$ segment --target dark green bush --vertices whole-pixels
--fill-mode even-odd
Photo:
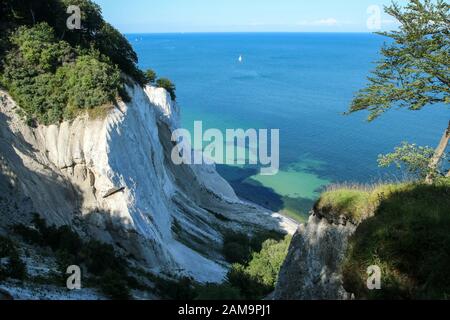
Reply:
[[[233,263],[232,267],[227,276],[227,282],[222,287],[226,291],[229,286],[239,291],[240,295],[243,299],[259,299],[263,298],[273,290],[276,282],[279,271],[287,253],[291,237],[279,232],[273,231],[259,231],[251,237],[241,233],[232,232],[228,232],[224,234],[223,254],[228,262]]]
[[[27,276],[27,272],[25,263],[23,262],[18,253],[19,252],[15,252],[10,255],[9,260],[6,266],[7,274],[12,278],[20,280],[24,280]]]
[[[162,298],[174,300],[194,300],[197,295],[195,284],[192,279],[187,277],[183,277],[179,279],[171,280],[163,278],[156,277],[152,279],[155,283],[158,293],[162,295]]]
[[[250,259],[253,252],[257,252],[261,251],[263,243],[267,240],[272,239],[278,241],[285,239],[285,234],[275,231],[267,230],[256,232],[252,237],[242,233],[230,231],[225,232],[223,236],[223,253],[226,260],[230,263],[235,263],[246,264]]]
[[[30,244],[35,244],[42,245],[42,238],[40,233],[37,229],[27,227],[22,224],[17,224],[19,225],[15,225],[12,227],[12,231],[18,235],[20,235],[24,241]]]
[[[151,83],[149,84],[154,84],[156,81],[157,77],[156,72],[151,69],[149,69],[145,71],[145,78],[146,82]]]
[[[92,49],[86,50],[72,49],[68,43],[64,41],[55,40],[53,29],[45,23],[41,23],[30,28],[20,26],[10,39],[14,47],[4,60],[4,70],[1,81],[14,97],[25,114],[27,118],[34,119],[45,124],[56,123],[64,119],[72,119],[80,110],[88,109],[112,103],[119,94],[124,92],[123,88],[124,84],[118,68],[110,62],[109,58]]]
[[[122,277],[126,278],[126,269],[127,265],[125,260],[117,256],[112,245],[106,244],[95,240],[91,240],[84,245],[80,253],[80,257],[87,267],[90,272],[97,276],[101,275],[108,270],[111,270],[117,273],[122,275]]]
[[[240,263],[245,264],[250,257],[251,253],[250,238],[245,234],[231,231],[224,233],[223,246],[223,254],[226,260],[230,263]]]
[[[102,292],[110,298],[114,300],[129,300],[131,297],[129,288],[128,288],[126,279],[124,279],[123,275],[117,272],[110,270],[106,270],[99,280],[99,285]]]
[[[266,295],[270,293],[274,288],[264,284],[257,276],[251,274],[246,270],[246,266],[238,264],[234,264],[230,270],[227,275],[227,280],[231,286],[238,289],[242,298],[250,300],[262,299]]]
[[[66,41],[72,48],[89,49],[93,48],[111,60],[112,64],[116,65],[126,74],[130,76],[143,85],[145,81],[143,73],[138,69],[136,64],[138,59],[136,54],[127,39],[118,31],[103,19],[100,6],[89,0],[2,0],[0,3],[0,15],[2,18],[0,22],[0,38],[6,38],[9,32],[15,30],[21,26],[31,27],[38,25],[42,22],[46,23],[54,30],[55,38]],[[80,7],[82,15],[82,26],[81,30],[68,30],[66,26],[67,15],[66,10],[69,5],[75,5]]]
[[[21,112],[30,126],[37,123],[50,124],[73,118],[80,110],[93,108],[113,103],[118,96],[125,101],[130,101],[124,86],[130,77],[142,85],[146,82],[144,73],[137,68],[137,56],[127,39],[109,24],[103,20],[100,7],[90,0],[51,0],[47,1],[39,0],[3,0],[0,5],[0,11],[2,18],[0,22],[0,85],[8,90],[21,108]],[[82,30],[68,30],[66,26],[66,10],[69,4],[81,7],[82,17]]]
[[[287,254],[291,236],[285,236],[284,240],[278,241],[271,239],[267,240],[262,244],[260,252],[253,252],[250,261],[246,264],[233,264],[233,265],[227,276],[229,284],[240,291],[240,295],[245,299],[259,299],[263,298],[273,291],[283,262]]]
[[[236,288],[227,283],[223,284],[208,284],[201,286],[197,287],[197,295],[196,300],[212,300],[216,301],[221,300],[240,300],[241,298],[239,289]]]
[[[25,279],[27,275],[26,266],[20,257],[18,250],[16,246],[13,241],[8,238],[0,236],[0,260],[6,258],[6,262],[4,265],[0,265],[0,280],[8,278],[12,278],[16,279],[21,280]]]
[[[171,97],[171,99],[175,101],[176,99],[176,88],[174,84],[169,79],[165,78],[160,78],[156,81],[156,85],[159,87],[166,89],[169,93]]]

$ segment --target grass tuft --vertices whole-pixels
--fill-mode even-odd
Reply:
[[[397,184],[378,185],[369,190],[334,190],[325,195],[321,202],[329,205],[338,212],[344,212],[355,217],[370,209],[370,217],[361,222],[355,233],[350,239],[343,268],[344,286],[348,292],[354,293],[357,299],[448,299],[450,295],[450,276],[447,271],[450,261],[450,179],[446,178],[431,185],[410,182]],[[382,269],[381,290],[368,290],[366,285],[367,277],[367,268],[373,265],[378,265]]]

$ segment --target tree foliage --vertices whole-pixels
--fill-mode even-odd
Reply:
[[[273,291],[283,262],[288,252],[289,245],[291,240],[290,235],[281,240],[277,240],[271,239],[267,240],[260,245],[261,249],[252,253],[250,259],[245,263],[234,263],[227,276],[228,283],[224,284],[226,288],[231,287],[239,289],[240,296],[245,299],[261,299]]]
[[[156,81],[156,85],[159,87],[166,89],[169,93],[172,100],[176,100],[176,88],[174,84],[169,79],[165,78],[160,78]]]
[[[403,170],[406,174],[419,179],[424,179],[429,175],[437,176],[439,172],[434,172],[436,169],[430,167],[429,164],[434,154],[434,149],[429,147],[418,146],[415,144],[410,144],[404,141],[400,146],[395,148],[394,152],[384,155],[379,155],[378,162],[380,167],[388,167],[392,165],[395,165],[397,169]]]
[[[384,10],[399,21],[401,25],[398,31],[384,32],[379,33],[390,39],[381,50],[382,58],[370,77],[368,86],[357,94],[349,111],[369,110],[369,121],[374,119],[393,107],[400,107],[412,110],[418,110],[427,105],[442,103],[448,104],[450,100],[450,6],[445,0],[410,0],[407,5],[403,7],[395,3]]]
[[[149,69],[145,71],[145,78],[146,82],[151,83],[149,84],[154,84],[156,82],[157,76],[154,70],[150,69]]]
[[[1,20],[0,25],[0,84],[8,90],[22,109],[23,115],[32,123],[38,122],[46,124],[54,123],[73,117],[78,111],[112,103],[118,97],[128,100],[124,86],[130,77],[142,85],[145,83],[145,75],[137,67],[137,56],[127,39],[103,19],[100,7],[90,0],[5,0],[0,3]],[[69,30],[66,25],[66,20],[69,16],[66,11],[69,5],[79,6],[81,10],[81,29]]]
[[[73,48],[65,41],[60,41],[56,39],[53,28],[44,22],[31,27],[21,26],[11,35],[11,43],[13,47],[4,59],[3,72],[0,78],[1,83],[6,87],[22,109],[27,119],[34,120],[44,124],[56,123],[64,119],[70,119],[76,115],[78,110],[88,109],[110,103],[123,91],[124,84],[118,66],[112,63],[108,57],[93,49],[83,49]]]

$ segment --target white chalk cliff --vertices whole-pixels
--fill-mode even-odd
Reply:
[[[349,237],[355,232],[357,225],[343,217],[336,219],[329,215],[315,209],[306,224],[301,225],[293,237],[287,256],[280,271],[273,298],[277,300],[345,300],[352,299],[352,294],[345,291],[342,271],[342,267],[348,245]]]
[[[240,200],[226,181],[217,174],[214,166],[176,166],[171,162],[170,155],[172,149],[171,132],[180,125],[178,109],[164,89],[151,87],[143,88],[136,86],[128,90],[132,98],[130,103],[119,102],[102,119],[91,119],[85,115],[58,125],[31,127],[27,126],[17,114],[19,108],[6,92],[0,92],[0,219],[0,232],[10,224],[29,221],[31,213],[36,212],[43,216],[49,223],[71,225],[82,234],[94,237],[110,243],[138,261],[141,266],[159,272],[168,272],[189,275],[202,282],[217,282],[222,280],[226,272],[226,266],[221,255],[222,233],[229,229],[253,232],[261,228],[294,231],[296,226],[282,217]],[[116,192],[106,197],[112,190]]]

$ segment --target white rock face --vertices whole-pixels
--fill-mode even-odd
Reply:
[[[104,119],[91,119],[86,115],[60,125],[42,126],[33,129],[24,124],[17,115],[15,102],[4,92],[0,92],[0,191],[6,199],[1,203],[0,229],[6,225],[29,220],[30,212],[37,212],[54,224],[69,224],[83,232],[113,244],[140,261],[142,265],[150,269],[188,275],[201,282],[220,282],[226,273],[226,265],[222,260],[220,252],[223,231],[230,229],[252,232],[260,228],[295,231],[296,225],[280,216],[239,200],[227,182],[217,174],[214,166],[174,166],[169,157],[173,145],[170,139],[172,130],[180,126],[179,112],[164,89],[149,87],[143,89],[137,86],[128,90],[133,100],[129,103],[119,102]],[[105,198],[113,190],[119,191]]]
[[[356,226],[347,221],[345,224],[338,222],[330,223],[325,217],[321,217],[316,214],[311,215],[307,224],[300,226],[291,243],[287,257],[281,269],[273,298],[277,300],[344,300],[351,299],[351,294],[347,293],[344,288],[341,269],[348,243],[348,239],[356,231]]]

